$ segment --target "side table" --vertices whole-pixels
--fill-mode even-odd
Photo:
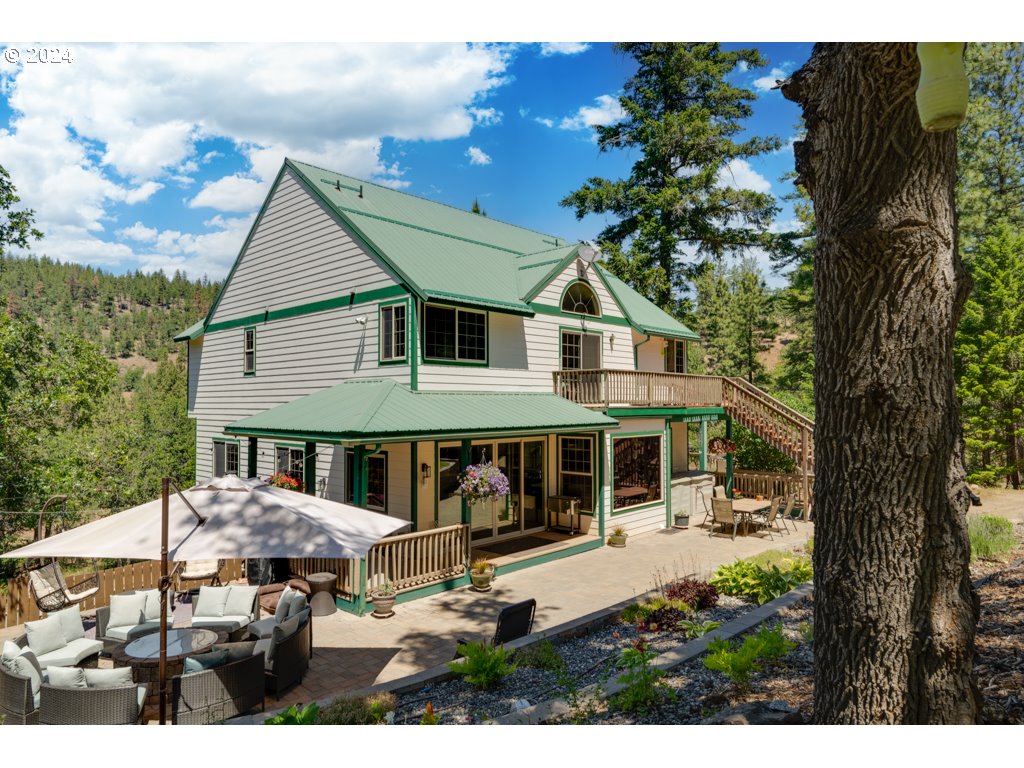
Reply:
[[[304,576],[309,585],[311,594],[309,602],[312,616],[322,617],[334,614],[337,610],[334,598],[333,587],[337,579],[336,574],[329,572],[322,572]]]

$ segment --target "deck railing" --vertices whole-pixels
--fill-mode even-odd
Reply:
[[[592,370],[563,370],[553,371],[554,392],[583,406],[607,408],[616,406],[643,407],[676,406],[705,407],[721,407],[723,398],[721,377],[648,371],[596,369]]]
[[[468,549],[468,525],[457,524],[431,530],[389,537],[376,544],[367,555],[366,568],[366,590],[371,591],[385,581],[390,581],[397,591],[405,590],[443,581],[463,575],[466,571],[466,560]]]

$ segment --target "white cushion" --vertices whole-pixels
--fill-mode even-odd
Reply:
[[[56,612],[49,615],[56,616],[60,619],[63,635],[65,642],[69,642],[84,637],[85,633],[79,605],[75,605]]]
[[[224,609],[224,614],[236,616],[241,615],[247,615],[251,616],[253,612],[253,607],[256,601],[258,586],[251,586],[233,585],[229,587],[229,594]]]
[[[38,661],[42,668],[47,668],[51,666],[73,666],[90,656],[97,654],[103,649],[103,642],[86,638],[79,638],[56,650],[38,657]]]
[[[42,674],[39,663],[34,654],[30,649],[24,649],[20,655],[11,660],[10,665],[10,671],[18,675],[29,678],[31,685],[32,694],[38,694],[42,683]]]
[[[63,647],[66,643],[64,636],[61,619],[56,614],[41,620],[25,623],[28,645],[36,655],[40,656]]]
[[[22,653],[23,648],[12,641],[8,640],[4,642],[0,659],[5,662],[12,660]]]
[[[160,615],[159,609],[160,603],[160,593],[159,589],[151,589],[147,590],[139,590],[134,593],[146,595],[146,601],[144,611],[144,616],[146,621],[159,621]],[[168,616],[171,612],[170,609],[173,602],[170,591],[168,594]]]
[[[210,587],[204,586],[199,589],[199,594],[196,600],[193,612],[193,617],[219,617],[225,615],[225,606],[229,597],[231,587]]]
[[[256,642],[252,652],[254,656],[261,651],[264,653],[265,661],[265,669],[272,669],[273,653],[274,646],[272,638],[262,638]]]
[[[287,614],[289,609],[291,596],[295,591],[290,586],[286,586],[281,593],[275,611],[274,618],[279,623],[287,618]]]
[[[47,676],[49,684],[56,687],[75,688],[85,688],[87,684],[84,670],[76,667],[55,667],[47,668]]]
[[[213,616],[193,618],[191,626],[197,628],[217,628],[228,632],[232,632],[248,625],[251,621],[251,615],[237,616],[226,615],[222,616]]]
[[[107,627],[105,636],[109,638],[124,641],[143,634],[148,630],[159,630],[160,624],[159,620],[149,621],[138,624],[119,627]],[[169,619],[167,625],[170,629],[172,624]]]
[[[132,675],[132,671],[131,667],[119,667],[108,669],[87,669],[83,670],[87,686],[91,688],[105,688],[120,687],[134,684]]]
[[[110,610],[107,625],[116,627],[131,626],[142,623],[145,619],[146,595],[138,593],[131,594],[115,595],[110,598]]]
[[[291,597],[287,617],[285,618],[291,618],[307,608],[308,604],[305,595],[300,592],[295,592]]]

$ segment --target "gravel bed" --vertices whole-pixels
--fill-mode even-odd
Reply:
[[[493,691],[482,691],[458,678],[399,695],[395,724],[418,724],[429,701],[442,724],[467,724],[480,723],[513,711],[517,704],[523,706],[565,696],[566,691],[555,672],[520,666]],[[614,662],[622,651],[632,645],[640,636],[634,625],[617,622],[595,630],[583,636],[559,642],[556,647],[565,664],[565,672],[560,680],[575,691],[605,680],[615,673]],[[755,607],[739,598],[722,595],[714,609],[702,611],[695,617],[700,620],[726,623]],[[641,633],[650,649],[659,654],[666,652],[686,642],[685,636],[679,632]]]

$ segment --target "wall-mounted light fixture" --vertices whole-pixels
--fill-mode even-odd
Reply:
[[[425,463],[421,463],[421,475],[424,485],[431,475],[431,469],[430,465],[424,462]]]
[[[609,334],[609,343],[611,348],[614,348],[615,338],[616,338],[614,333]]]
[[[365,326],[367,322],[368,318],[366,315],[362,315],[354,318],[355,322],[361,325]]]

